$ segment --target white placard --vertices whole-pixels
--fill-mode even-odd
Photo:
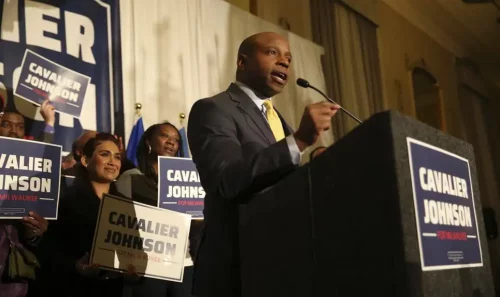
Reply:
[[[188,241],[191,219],[190,215],[158,208],[130,200],[109,195],[105,195],[102,199],[95,232],[93,248],[91,252],[90,263],[98,263],[102,269],[125,272],[128,270],[129,265],[134,265],[137,273],[142,276],[178,282],[183,282],[184,262],[188,246]]]

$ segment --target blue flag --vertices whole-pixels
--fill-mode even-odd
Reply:
[[[186,131],[185,127],[182,127],[179,131],[181,137],[182,149],[180,158],[181,157],[186,158],[190,158],[188,142]]]
[[[127,158],[136,166],[138,165],[137,162],[136,156],[137,148],[141,138],[144,133],[144,127],[142,117],[140,117],[136,122],[134,126],[130,135],[127,147]]]

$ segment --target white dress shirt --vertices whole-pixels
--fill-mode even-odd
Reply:
[[[265,98],[257,95],[251,88],[244,84],[240,82],[236,81],[235,84],[244,92],[249,96],[256,105],[261,112],[264,118],[267,122],[266,109],[264,105],[264,100],[270,99],[272,98]],[[294,138],[293,134],[286,136],[286,140],[290,153],[293,164],[299,165],[301,157],[301,153]]]

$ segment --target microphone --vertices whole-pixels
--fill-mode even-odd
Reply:
[[[340,108],[341,110],[352,118],[359,123],[362,124],[362,121],[360,120],[351,113],[345,109],[337,103],[332,99],[328,97],[328,96],[318,89],[310,84],[308,81],[302,78],[298,78],[296,82],[297,84],[298,85],[304,88],[310,88],[318,92],[319,93],[326,99],[330,102],[340,106]]]

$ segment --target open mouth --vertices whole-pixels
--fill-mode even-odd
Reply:
[[[280,84],[285,84],[287,80],[287,74],[279,71],[272,71],[271,74],[271,78],[272,76],[273,80]]]

